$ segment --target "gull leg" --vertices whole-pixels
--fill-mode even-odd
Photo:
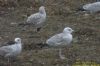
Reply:
[[[59,55],[60,59],[66,59],[64,55],[62,55],[62,49],[59,49]]]
[[[8,66],[11,66],[10,58],[8,58],[8,62],[7,60],[8,63]]]

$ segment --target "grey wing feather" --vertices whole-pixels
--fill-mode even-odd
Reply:
[[[27,22],[30,23],[35,24],[40,21],[38,20],[41,18],[41,14],[40,16],[37,12],[37,14],[34,14],[28,17]]]
[[[61,43],[63,41],[62,36],[62,34],[58,34],[54,36],[49,39],[50,41],[56,44],[57,43]]]
[[[55,36],[55,39],[57,42],[58,43],[63,41],[61,34],[59,34]]]
[[[11,48],[7,46],[4,46],[0,48],[0,55],[2,56],[6,56],[4,55],[12,51],[12,49]]]

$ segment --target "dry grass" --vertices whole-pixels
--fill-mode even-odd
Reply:
[[[100,62],[100,48],[99,50],[100,42],[100,22],[99,24],[100,18],[100,14],[93,14],[87,15],[81,12],[76,12],[76,8],[85,3],[94,2],[91,0],[80,0],[82,1],[74,0],[45,0],[45,4],[44,5],[46,6],[47,16],[46,24],[43,28],[39,33],[34,33],[33,31],[33,27],[32,27],[25,31],[22,30],[22,26],[18,26],[19,23],[25,22],[26,19],[29,15],[38,11],[38,7],[40,6],[40,0],[24,0],[26,1],[20,0],[15,0],[18,2],[14,5],[11,5],[8,1],[6,5],[1,5],[0,18],[0,44],[3,44],[5,41],[12,40],[16,37],[20,37],[22,38],[23,46],[23,51],[19,57],[18,55],[18,60],[17,60],[14,62],[12,62],[12,66],[65,66],[68,64],[70,65],[74,63],[78,60],[83,61],[89,61]],[[66,48],[63,49],[65,55],[67,59],[65,60],[63,60],[59,59],[58,54],[58,48],[42,48],[42,49],[34,47],[37,43],[43,42],[47,39],[53,35],[57,33],[62,32],[62,29],[66,26],[72,27],[75,31],[73,34],[74,38],[72,45],[72,47],[68,49]],[[5,66],[7,66],[6,61],[4,61],[0,60],[0,65]],[[1,0],[0,3],[6,3]],[[11,0],[6,0],[9,1]]]

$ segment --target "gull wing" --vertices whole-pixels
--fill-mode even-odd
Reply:
[[[9,46],[2,46],[4,47],[0,47],[0,55],[3,56],[4,56],[9,53],[12,52],[12,48]]]
[[[41,14],[37,13],[36,14],[32,14],[32,15],[28,17],[27,22],[28,23],[37,24],[37,22],[40,22],[41,16]]]
[[[62,35],[64,34],[61,33],[59,34],[57,34],[52,37],[51,38],[47,40],[47,44],[52,45],[57,45],[62,43],[63,42],[63,38]]]

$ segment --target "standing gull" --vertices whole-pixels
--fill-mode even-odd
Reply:
[[[70,34],[74,31],[69,27],[65,27],[67,28],[64,28],[63,32],[59,34],[57,34],[47,40],[46,43],[47,45],[55,47],[63,47],[67,45],[70,45],[71,42],[73,37],[72,38],[72,34]],[[65,59],[65,58],[61,53],[61,48],[59,51],[59,55],[61,59]]]
[[[99,12],[100,10],[100,2],[93,2],[95,3],[91,3],[83,5],[80,9],[79,7],[79,10],[84,11],[89,11],[91,13]]]
[[[0,47],[0,56],[3,56],[4,58],[8,58],[8,63],[10,58],[14,58],[21,53],[22,49],[21,39],[19,38],[15,38],[15,43],[11,45],[5,46]]]
[[[29,16],[26,23],[28,24],[32,24],[35,28],[36,27],[37,30],[35,31],[40,31],[41,27],[43,26],[46,19],[46,15],[45,8],[46,7],[42,6],[39,8],[39,12],[36,13]]]

